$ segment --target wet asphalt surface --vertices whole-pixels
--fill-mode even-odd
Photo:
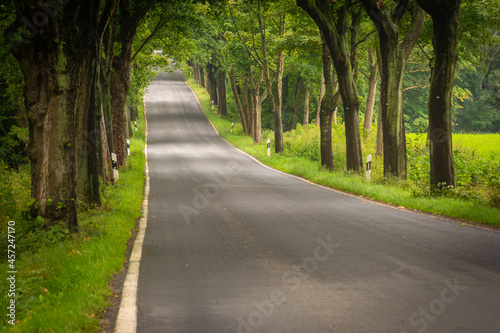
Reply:
[[[151,184],[148,221],[139,276],[137,332],[304,332],[500,332],[500,232],[454,221],[393,208],[317,186],[265,167],[232,147],[218,136],[202,112],[194,95],[179,72],[160,74],[151,85],[146,100],[148,124],[148,158]]]

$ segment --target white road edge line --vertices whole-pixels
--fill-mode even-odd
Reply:
[[[139,272],[143,243],[147,224],[148,210],[148,200],[150,187],[150,183],[147,153],[147,134],[148,130],[147,123],[145,99],[143,100],[144,110],[145,132],[145,146],[144,150],[145,160],[145,178],[146,178],[142,208],[143,214],[139,223],[139,230],[136,238],[133,247],[129,260],[129,264],[122,291],[122,297],[119,310],[116,321],[115,328],[115,332],[120,333],[135,333],[137,326],[137,295]]]

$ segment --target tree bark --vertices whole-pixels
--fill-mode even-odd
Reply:
[[[322,74],[321,85],[320,89],[320,93],[317,100],[317,107],[316,120],[315,122],[316,126],[320,125],[320,119],[321,103],[324,96],[326,90],[325,85],[325,81],[324,74]]]
[[[333,4],[328,0],[317,0],[314,2],[310,0],[296,0],[298,6],[304,9],[317,24],[330,51],[331,57],[337,73],[340,93],[344,109],[344,114],[346,142],[346,162],[348,170],[360,171],[363,170],[363,165],[359,124],[359,104],[357,91],[353,76],[353,71],[350,56],[350,44],[348,41],[348,17],[350,8],[352,4],[352,0],[346,0],[336,12],[333,12]],[[332,13],[332,16],[327,16],[327,13]]]
[[[207,91],[210,95],[211,100],[214,105],[218,105],[217,94],[217,83],[216,68],[213,64],[209,63],[208,65],[207,63],[207,82],[210,82],[209,83],[207,87]]]
[[[308,81],[306,84],[306,86],[304,100],[304,111],[303,124],[306,129],[308,128],[309,120],[309,115],[310,111],[309,109],[309,105],[311,90],[311,85]]]
[[[433,39],[434,57],[431,69],[431,79],[428,105],[429,111],[430,167],[430,176],[431,192],[446,186],[455,186],[452,140],[451,103],[453,83],[455,75],[455,66],[457,59],[457,52],[459,25],[461,13],[461,0],[448,0],[439,2],[422,0],[416,0],[433,19]]]
[[[394,10],[389,13],[384,9],[384,5],[371,0],[363,0],[364,7],[372,20],[378,31],[381,54],[381,89],[380,93],[384,151],[384,177],[392,176],[406,178],[407,172],[406,145],[403,111],[403,79],[405,64],[417,39],[423,28],[424,14],[414,0],[403,0],[398,3]],[[401,39],[400,30],[403,23],[402,18],[408,10],[411,15],[411,26],[408,33]]]
[[[199,66],[199,83],[201,87],[205,87],[205,82],[204,71],[204,67],[200,65]]]
[[[297,78],[294,95],[294,105],[292,119],[291,129],[295,129],[297,124],[299,112],[300,100],[300,96],[302,92],[303,80],[303,78],[299,75]]]
[[[226,73],[221,69],[223,68],[219,68],[219,72],[217,75],[217,91],[218,109],[218,113],[223,116],[227,116],[228,115],[227,108],[226,85]]]
[[[266,87],[266,89],[269,93],[270,102],[273,114],[275,141],[275,152],[280,154],[283,150],[283,137],[282,114],[282,80],[284,68],[284,51],[282,50],[278,51],[278,55],[276,63],[277,85],[277,93],[278,103],[276,103],[272,89],[272,82],[270,74],[270,69],[267,48],[266,25],[262,17],[260,10],[260,1],[258,1],[258,10],[257,10],[260,34],[264,76]],[[285,24],[284,14],[279,15],[279,35],[281,36],[284,34]]]
[[[120,55],[114,57],[110,79],[111,106],[112,112],[113,134],[113,143],[119,166],[124,166],[127,157],[126,144],[127,119],[126,112],[126,101],[130,84],[130,66],[133,53],[132,47],[139,23],[152,6],[155,0],[151,0],[141,6],[139,5],[135,7],[133,13],[125,0],[120,0],[119,5],[119,13],[118,17],[119,25],[119,41],[121,45]]]
[[[233,95],[237,104],[243,128],[245,134],[249,134],[249,127],[247,121],[247,117],[239,96],[235,81],[235,72],[234,65],[233,65],[230,72],[230,82]]]
[[[364,129],[367,135],[369,135],[372,129],[373,113],[375,103],[377,87],[378,80],[377,71],[377,62],[375,58],[374,60],[373,54],[373,50],[369,48],[368,53],[368,59],[370,71],[368,79],[368,83],[369,87],[365,114],[364,125]]]
[[[12,52],[20,64],[25,80],[25,102],[29,126],[29,146],[28,153],[31,165],[31,197],[36,201],[32,208],[32,213],[44,218],[47,226],[53,225],[57,221],[64,221],[71,231],[78,231],[76,204],[79,199],[86,200],[77,196],[78,192],[89,194],[84,189],[89,186],[88,149],[88,139],[89,114],[95,87],[97,50],[100,46],[99,23],[99,1],[71,2],[59,7],[53,7],[54,13],[50,16],[31,0],[16,1],[16,19],[10,28],[13,34],[20,27],[26,24],[26,18],[38,17],[40,30],[34,25],[23,31],[21,44],[13,46]],[[79,28],[76,32],[74,26]]]
[[[330,170],[334,170],[334,163],[332,147],[332,132],[331,134],[333,115],[337,107],[340,103],[340,93],[335,91],[334,74],[332,70],[332,61],[329,50],[325,42],[323,44],[322,60],[323,62],[323,74],[325,85],[325,95],[324,95],[321,103],[320,120],[320,141],[321,165]]]

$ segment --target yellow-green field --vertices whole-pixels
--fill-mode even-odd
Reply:
[[[453,134],[453,145],[454,149],[466,150],[470,150],[476,154],[480,157],[487,158],[492,158],[500,161],[500,134]],[[426,134],[407,134],[407,138],[411,138],[415,140],[424,141],[426,140]]]

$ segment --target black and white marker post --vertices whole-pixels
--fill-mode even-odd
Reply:
[[[130,156],[130,141],[131,140],[127,139],[127,156]]]
[[[231,130],[230,133],[233,134],[234,121],[231,126]]]
[[[269,158],[270,154],[270,139],[267,139],[267,155]]]
[[[371,172],[371,164],[372,156],[371,154],[367,156],[366,161],[366,179],[369,183],[370,182]]]
[[[119,179],[118,167],[117,162],[117,157],[115,153],[111,153],[112,160],[113,176],[115,181]]]
[[[138,130],[137,125],[137,121],[134,121],[135,127],[135,131],[137,131]]]

